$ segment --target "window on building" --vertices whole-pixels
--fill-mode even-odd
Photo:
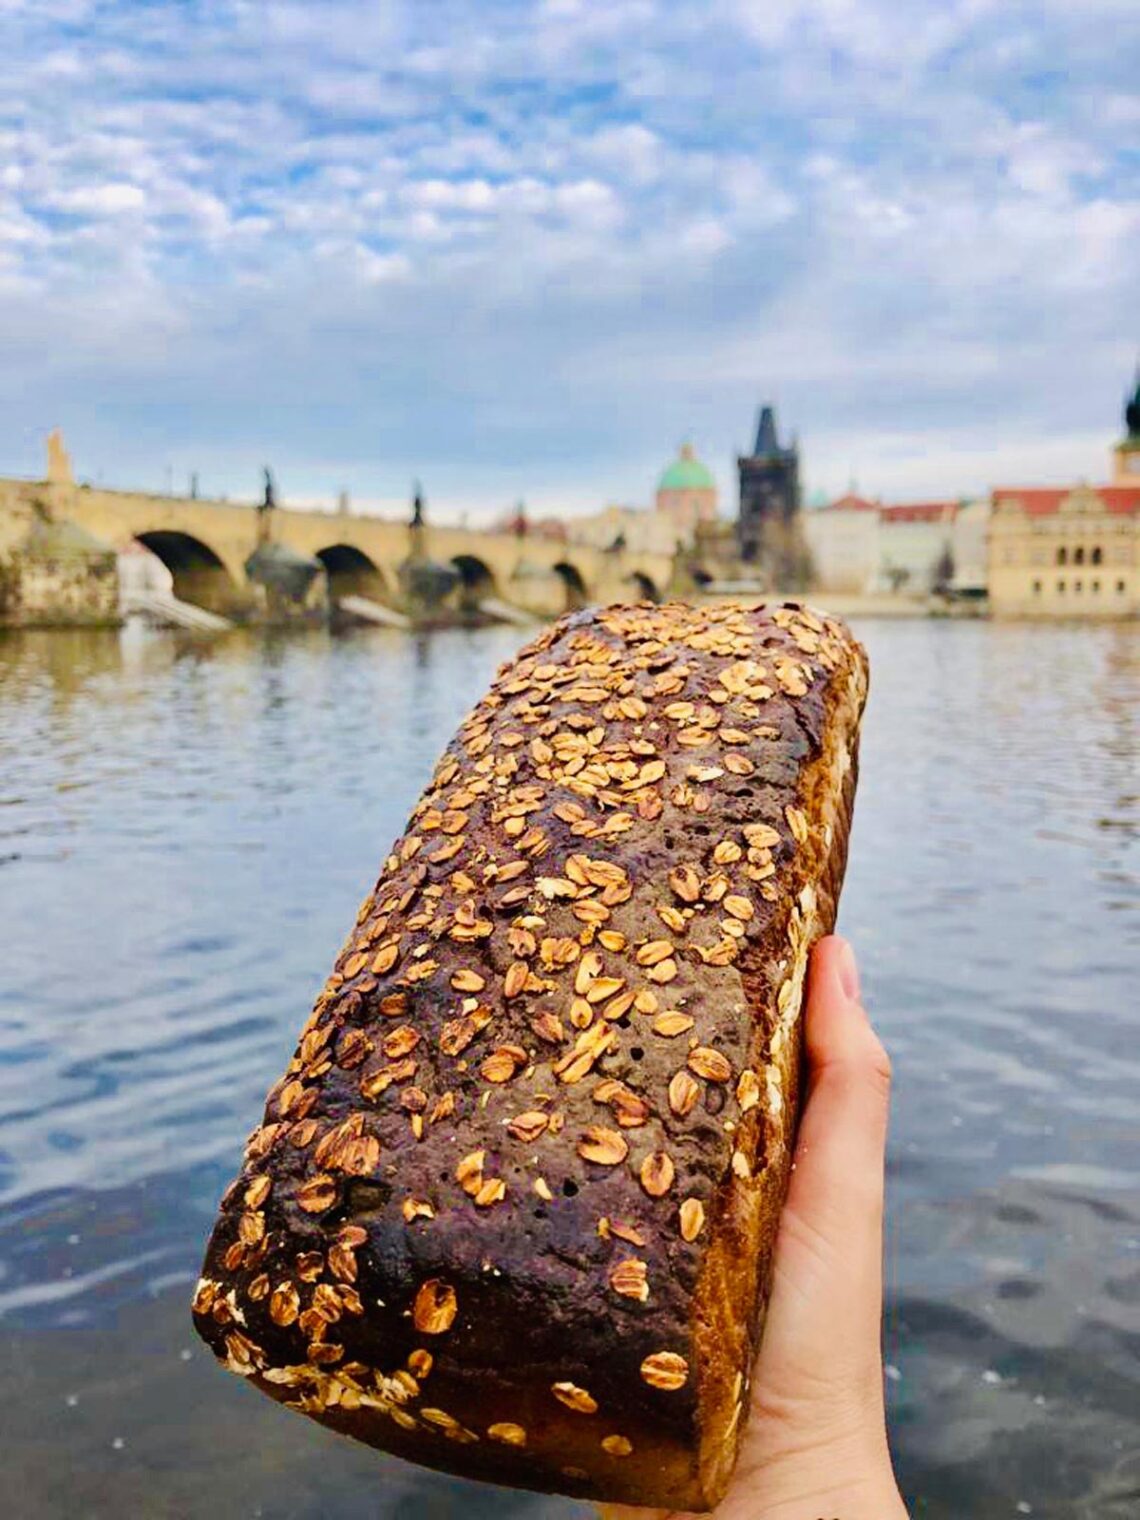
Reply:
[[[1094,546],[1091,552],[1090,561],[1093,565],[1098,565],[1102,563],[1102,550],[1100,546]]]
[[[1125,580],[1118,580],[1116,584],[1116,590],[1118,594],[1123,594],[1125,590]]]
[[[1040,595],[1042,588],[1042,583],[1039,579],[1035,579],[1032,584],[1033,593],[1036,595]]]
[[[1078,579],[1074,581],[1073,586],[1074,593],[1079,594],[1082,590],[1082,581]]]
[[[1091,592],[1095,594],[1100,592],[1100,583],[1099,579],[1094,579],[1091,583],[1090,588]]]
[[[1084,549],[1082,545],[1075,548],[1073,555],[1073,563],[1079,565],[1084,563]]]
[[[1058,593],[1064,593],[1067,585],[1063,579],[1057,581],[1057,589]]]
[[[1065,546],[1061,546],[1057,548],[1056,557],[1056,565],[1065,565],[1067,562],[1067,552]]]

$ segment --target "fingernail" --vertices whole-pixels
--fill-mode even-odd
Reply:
[[[837,963],[837,973],[842,990],[849,1000],[858,1001],[860,989],[858,969],[854,953],[849,943],[843,940],[839,953]]]

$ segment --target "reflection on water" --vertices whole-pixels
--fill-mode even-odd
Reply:
[[[31,634],[0,639],[0,1297],[1,1459],[21,1517],[230,1517],[582,1515],[582,1506],[458,1484],[358,1449],[288,1416],[218,1372],[188,1332],[186,1298],[217,1196],[352,915],[448,734],[520,634],[491,631],[231,639],[203,647],[167,635]],[[897,1078],[890,1164],[888,1372],[898,1466],[916,1515],[1122,1517],[1140,1514],[1140,1209],[1137,876],[1140,639],[1134,629],[880,622],[862,627],[874,667],[858,813],[842,925],[859,947],[871,1003],[893,1053]]]

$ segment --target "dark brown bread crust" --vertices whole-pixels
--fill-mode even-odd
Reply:
[[[194,1302],[196,1327],[229,1369],[334,1428],[403,1457],[471,1477],[591,1498],[694,1509],[715,1505],[730,1476],[762,1315],[798,1108],[799,1006],[809,944],[833,926],[854,795],[858,723],[866,691],[866,657],[841,624],[791,602],[771,608],[616,607],[566,617],[509,663],[451,743],[367,900],[221,1207]]]

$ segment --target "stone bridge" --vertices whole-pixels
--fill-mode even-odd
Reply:
[[[669,591],[675,567],[671,556],[610,551],[532,536],[429,525],[420,529],[379,517],[277,507],[263,525],[256,505],[104,489],[57,479],[49,482],[6,482],[5,496],[27,496],[122,552],[135,540],[156,554],[172,572],[176,597],[239,620],[266,614],[265,589],[251,580],[245,565],[267,530],[268,541],[320,562],[324,569],[316,595],[307,598],[310,612],[318,598],[334,606],[342,596],[360,596],[394,609],[406,608],[406,587],[400,570],[412,559],[448,568],[453,574],[448,610],[472,613],[481,603],[497,600],[544,618],[590,602],[656,600]]]

